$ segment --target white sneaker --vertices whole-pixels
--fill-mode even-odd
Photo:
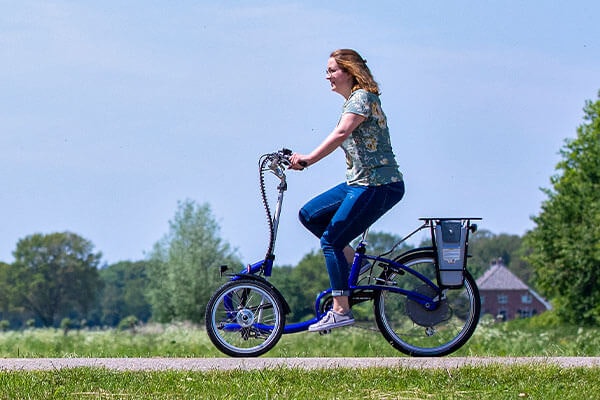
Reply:
[[[309,332],[317,332],[350,325],[354,324],[355,322],[351,311],[345,314],[340,314],[330,309],[319,321],[309,326],[308,329]]]

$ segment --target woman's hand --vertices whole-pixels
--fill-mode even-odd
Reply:
[[[307,156],[296,153],[294,153],[290,156],[290,160],[291,164],[290,168],[296,170],[302,170],[308,166],[309,164],[307,157]]]

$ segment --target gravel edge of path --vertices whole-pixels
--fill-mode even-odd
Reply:
[[[553,364],[563,368],[586,367],[600,367],[600,357],[485,357],[399,358],[164,358],[10,358],[0,359],[0,371],[41,371],[83,367],[100,368],[119,371],[160,371],[171,370],[194,371],[258,370],[283,368],[302,369],[363,368],[377,367],[412,368],[434,368],[449,369],[467,366],[506,365],[526,365]]]

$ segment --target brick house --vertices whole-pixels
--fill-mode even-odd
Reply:
[[[490,267],[477,281],[477,285],[479,289],[482,306],[481,314],[490,314],[501,320],[511,320],[517,318],[530,317],[551,309],[551,305],[537,293],[530,288],[507,268],[503,264],[502,260],[500,259],[492,264]]]

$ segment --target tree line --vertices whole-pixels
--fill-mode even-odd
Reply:
[[[101,267],[101,252],[95,252],[93,243],[76,234],[68,232],[31,235],[19,241],[14,252],[15,261],[11,264],[0,264],[0,320],[5,320],[4,327],[17,328],[28,326],[58,327],[67,320],[71,327],[115,327],[125,323],[155,321],[159,322],[182,321],[203,322],[205,306],[212,293],[226,280],[219,276],[219,267],[226,263],[236,272],[244,266],[237,255],[219,235],[219,228],[208,204],[199,204],[189,200],[179,203],[174,217],[169,225],[169,232],[154,246],[147,259],[138,261],[124,261]],[[329,286],[324,260],[319,250],[305,255],[296,266],[276,266],[271,280],[285,296],[292,309],[289,321],[296,322],[314,315],[315,296]],[[530,274],[518,253],[522,240],[516,235],[496,235],[483,230],[472,237],[470,269],[476,275],[483,273],[492,258],[502,257],[508,265],[516,265],[521,276],[526,279]],[[373,253],[384,252],[400,241],[399,237],[390,233],[370,232],[368,245]],[[409,249],[408,245],[401,245],[395,250],[396,254]]]
[[[233,268],[244,268],[238,256],[220,236],[219,229],[209,205],[188,200],[179,203],[166,235],[156,243],[145,260],[127,261],[100,267],[101,257],[90,241],[70,232],[31,235],[18,241],[12,264],[0,263],[0,319],[2,327],[45,326],[58,326],[67,319],[77,326],[116,326],[134,321],[185,321],[202,323],[206,304],[211,295],[224,281],[219,275],[219,265],[226,264]],[[536,226],[523,236],[492,233],[483,229],[471,237],[469,269],[476,278],[489,267],[491,260],[502,258],[505,265],[526,283],[551,300],[560,319],[566,323],[600,325],[600,210],[600,100],[586,102],[584,109],[584,123],[578,127],[576,138],[567,140],[560,152],[562,159],[556,166],[557,173],[550,178],[551,188],[542,189],[548,198],[542,204],[540,213],[532,218]],[[293,311],[288,321],[298,321],[312,315],[315,296],[329,285],[322,255],[316,251],[307,254],[296,266],[278,266],[271,279],[285,296]],[[375,232],[369,235],[370,252],[385,251],[400,240],[394,234]],[[401,246],[398,251],[408,249]]]

